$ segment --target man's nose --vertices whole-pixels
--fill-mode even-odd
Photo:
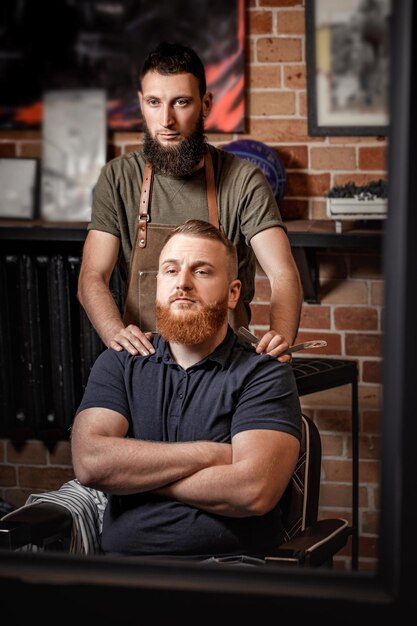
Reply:
[[[171,106],[167,104],[162,109],[162,118],[161,122],[164,127],[169,127],[173,125],[174,119],[173,110]]]
[[[187,291],[191,289],[192,289],[191,271],[184,269],[179,272],[177,276],[177,280],[176,289],[181,290]]]

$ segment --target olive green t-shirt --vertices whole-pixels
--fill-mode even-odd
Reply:
[[[250,303],[254,294],[256,263],[250,244],[251,238],[260,231],[277,226],[285,229],[273,192],[262,171],[255,165],[228,152],[209,146],[212,155],[220,223],[226,235],[237,247],[239,266],[239,277],[242,282],[241,297],[246,304]],[[138,150],[111,160],[103,167],[93,193],[92,218],[87,228],[111,233],[120,239],[121,243],[119,259],[122,278],[126,279],[135,235],[142,181],[145,162],[142,151]],[[180,224],[191,218],[209,221],[204,167],[191,175],[180,177],[174,177],[155,174],[149,206],[150,222],[161,224]]]

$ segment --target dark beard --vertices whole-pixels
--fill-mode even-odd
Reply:
[[[227,298],[223,301],[210,306],[205,305],[198,311],[185,311],[182,313],[172,313],[169,306],[166,306],[156,303],[156,324],[159,334],[167,341],[179,343],[186,345],[196,345],[201,343],[212,337],[221,327],[228,315]]]
[[[190,174],[203,157],[205,149],[205,142],[203,117],[200,116],[195,129],[190,137],[183,139],[177,146],[169,147],[164,147],[155,139],[150,134],[145,122],[143,122],[144,126],[144,146],[143,150],[145,158],[150,164],[155,173],[171,176],[184,176]]]

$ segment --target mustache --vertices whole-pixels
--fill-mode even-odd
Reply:
[[[201,303],[200,299],[194,296],[192,296],[186,292],[183,291],[179,291],[173,295],[169,297],[168,302],[170,304],[177,300],[179,298],[188,298],[191,302]]]

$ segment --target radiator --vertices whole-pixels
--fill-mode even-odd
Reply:
[[[0,374],[1,378],[0,397],[0,436],[15,439],[38,438],[44,440],[63,440],[68,439],[74,415],[82,396],[91,367],[99,354],[105,347],[92,327],[76,297],[77,284],[81,255],[67,254],[32,254],[22,253],[0,254]],[[122,285],[118,272],[114,272],[110,287],[122,311]]]

